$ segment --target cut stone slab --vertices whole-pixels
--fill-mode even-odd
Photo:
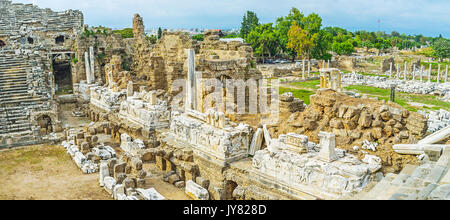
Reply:
[[[137,193],[146,200],[165,200],[167,199],[155,190],[157,189],[151,188],[146,190],[144,189],[138,188],[137,190],[136,188]]]
[[[209,200],[209,192],[205,189],[191,180],[190,180],[186,182],[186,184],[185,193],[190,197],[195,200]]]
[[[255,154],[255,152],[259,151],[261,148],[263,137],[263,133],[262,129],[258,128],[253,137],[250,147],[249,152],[248,154],[254,156]]]

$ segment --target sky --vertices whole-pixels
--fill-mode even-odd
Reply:
[[[224,29],[239,28],[244,14],[248,10],[254,11],[259,18],[261,23],[275,23],[276,18],[287,15],[292,7],[296,7],[305,14],[316,13],[323,18],[323,27],[332,26],[344,28],[351,31],[361,30],[376,31],[380,30],[389,33],[396,31],[407,34],[422,34],[426,36],[437,37],[441,33],[443,37],[450,38],[450,0],[75,0],[13,0],[14,3],[32,3],[42,8],[50,8],[55,11],[64,11],[68,9],[77,9],[83,11],[85,23],[91,26],[104,26],[114,28],[120,28],[131,27],[133,15],[138,12],[143,18],[147,30],[154,29],[161,27],[170,29],[177,28],[211,28]]]

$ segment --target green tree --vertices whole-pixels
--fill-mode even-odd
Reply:
[[[244,39],[246,39],[247,35],[256,27],[259,25],[259,20],[256,14],[257,13],[255,13],[251,11],[247,11],[246,15],[244,15],[240,32],[241,37]]]
[[[311,57],[311,52],[315,46],[316,45],[315,43],[318,38],[319,34],[317,33],[310,33],[308,30],[304,29],[298,25],[294,20],[293,23],[288,33],[288,38],[289,38],[287,47],[295,52],[298,58],[302,57],[308,59],[312,58]]]
[[[161,39],[162,35],[162,29],[160,26],[158,29],[157,35],[157,39]]]
[[[265,56],[267,53],[270,59],[277,51],[278,40],[275,33],[272,22],[267,24],[264,24],[256,26],[247,36],[245,40],[253,47],[255,55],[256,55],[263,58],[263,64],[265,60]]]
[[[289,13],[287,17],[281,17],[276,20],[276,23],[275,28],[277,37],[279,41],[279,45],[282,51],[286,53],[291,56],[295,56],[295,52],[287,47],[289,40],[288,33],[294,21],[298,24],[301,24],[304,17],[304,14],[301,12],[296,8],[292,8]]]
[[[200,34],[192,36],[192,39],[199,41],[203,41],[204,39],[204,35],[203,34]]]
[[[318,34],[318,36],[317,43],[313,49],[311,54],[313,58],[321,60],[331,60],[332,56],[328,51],[331,49],[333,38],[332,34],[324,30],[320,30]]]
[[[441,38],[437,40],[432,44],[432,47],[434,51],[434,56],[438,57],[441,61],[444,58],[450,58],[450,40],[448,39]]]
[[[133,30],[132,28],[124,28],[126,29],[118,30],[113,31],[114,33],[119,34],[123,37],[121,38],[132,38],[134,37]]]

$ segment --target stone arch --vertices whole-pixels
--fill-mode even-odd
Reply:
[[[233,195],[234,190],[238,187],[238,184],[235,182],[231,180],[226,180],[225,183],[225,196],[227,200],[235,200],[234,196]]]
[[[2,40],[0,40],[0,48],[4,47],[5,45],[6,47],[6,43]]]
[[[56,114],[52,112],[33,112],[31,117],[32,121],[32,124],[39,127],[44,130],[47,134],[54,132],[59,132],[60,128],[60,123]]]
[[[65,36],[61,35],[55,38],[55,43],[59,45],[60,45],[64,44],[65,40]]]
[[[34,39],[32,37],[28,37],[27,40],[29,44],[34,44]]]

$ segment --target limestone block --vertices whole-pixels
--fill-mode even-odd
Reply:
[[[263,137],[263,133],[262,129],[258,128],[253,137],[250,147],[249,152],[248,154],[253,156],[255,153],[255,152],[260,150],[262,145]]]
[[[319,136],[320,140],[320,146],[321,150],[319,153],[318,158],[327,162],[331,162],[335,160],[336,159],[335,148],[335,135],[332,133],[320,132],[318,136]]]
[[[439,146],[427,145],[425,146],[424,147],[424,153],[429,157],[431,161],[433,161],[437,162],[441,156],[443,148]]]
[[[141,197],[142,197],[146,200],[166,200],[166,198],[159,193],[153,188],[147,189],[147,190],[139,188],[136,190]]]
[[[99,181],[100,179],[100,186],[103,187],[104,185],[104,178],[109,177],[109,172],[108,165],[105,163],[101,163],[100,166],[100,171],[99,173],[100,177]]]
[[[126,197],[125,193],[125,189],[123,184],[118,184],[114,187],[113,194],[113,198],[117,200],[121,200],[121,198]]]
[[[209,192],[204,188],[197,184],[191,180],[190,180],[186,182],[186,184],[185,193],[190,197],[195,200],[209,200]]]
[[[106,191],[112,195],[113,195],[113,190],[116,184],[116,180],[114,178],[110,177],[105,177],[104,182],[105,186],[104,187]]]
[[[132,189],[136,188],[136,183],[135,179],[127,177],[123,182],[123,183],[125,187],[125,188],[129,189],[127,188],[132,188]]]
[[[131,163],[131,167],[132,165],[133,170],[138,171],[142,170],[143,165],[142,161],[138,158],[132,158]]]
[[[125,168],[127,164],[122,162],[122,163],[115,164],[114,167],[114,171],[115,175],[117,173],[125,173]]]
[[[205,179],[202,177],[197,177],[195,182],[201,186],[206,189],[208,189],[210,184],[210,181]]]

